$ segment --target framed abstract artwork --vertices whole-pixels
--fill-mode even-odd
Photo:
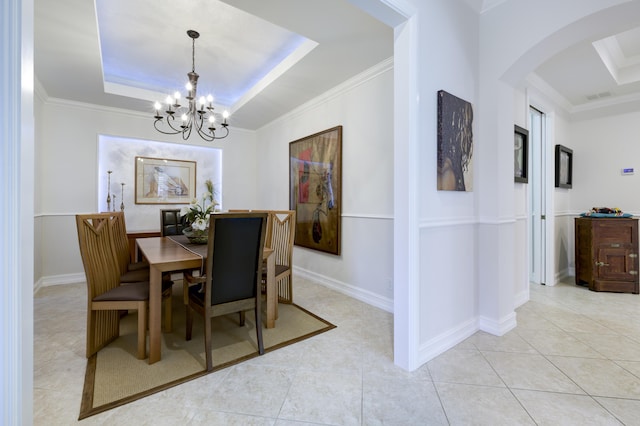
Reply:
[[[473,112],[472,105],[468,102],[440,89],[437,93],[437,190],[466,191],[472,191],[472,164],[473,142],[472,132]]]
[[[196,162],[157,158],[135,157],[135,204],[188,204],[196,195]]]
[[[289,172],[290,184],[290,209],[296,211],[295,245],[317,250],[333,254],[340,255],[341,242],[341,182],[342,168],[341,164],[342,148],[342,126],[338,126],[289,143],[290,168]]]
[[[514,181],[518,183],[528,183],[528,138],[529,132],[525,129],[516,125],[515,124],[514,135]]]
[[[561,145],[556,145],[555,150],[555,187],[562,188],[572,188],[573,153],[574,152],[570,149]]]

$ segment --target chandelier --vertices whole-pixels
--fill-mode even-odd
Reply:
[[[188,103],[184,106],[180,104],[181,94],[177,90],[173,96],[168,96],[165,101],[167,109],[161,114],[162,105],[156,101],[154,106],[155,112],[154,128],[161,133],[170,135],[181,134],[184,141],[189,138],[194,128],[201,138],[209,142],[227,137],[229,133],[227,120],[229,116],[228,111],[224,111],[220,125],[223,130],[216,135],[216,121],[221,119],[214,111],[213,102],[213,96],[209,94],[206,98],[202,96],[196,99],[197,83],[199,76],[195,71],[195,40],[201,35],[196,31],[188,29],[187,34],[192,40],[192,71],[187,74],[189,82],[185,85],[187,92],[186,99]]]

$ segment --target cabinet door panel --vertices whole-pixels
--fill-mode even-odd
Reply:
[[[601,279],[622,280],[627,280],[631,281],[635,280],[637,271],[635,257],[630,256],[634,251],[627,248],[615,248],[605,247],[603,248],[598,248],[597,254],[596,273],[597,278]]]

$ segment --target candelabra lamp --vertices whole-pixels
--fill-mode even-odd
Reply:
[[[122,190],[121,195],[121,199],[120,210],[123,211],[124,211],[125,206],[124,203],[124,187],[125,183],[121,183]]]
[[[108,175],[107,196],[107,200],[106,198],[107,204],[107,211],[111,211],[111,203],[110,184],[110,178],[112,171],[110,170],[107,171]]]

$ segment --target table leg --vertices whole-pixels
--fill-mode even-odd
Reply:
[[[267,257],[267,269],[266,292],[266,313],[267,319],[266,324],[266,328],[275,328],[275,321],[277,317],[277,301],[278,301],[276,284],[275,279],[275,255],[273,254]]]
[[[149,353],[149,364],[152,364],[160,360],[161,356],[161,312],[162,272],[153,266],[150,266],[150,289],[149,312],[149,340],[150,344]]]

